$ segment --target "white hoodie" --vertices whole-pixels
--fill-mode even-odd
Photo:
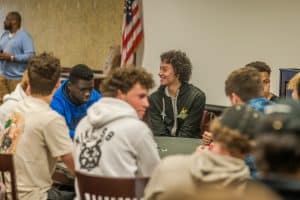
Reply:
[[[109,98],[105,97],[94,104],[88,109],[87,116],[82,119],[76,129],[74,140],[74,158],[76,170],[92,174],[105,176],[120,177],[150,176],[154,168],[160,160],[156,143],[154,142],[152,133],[145,123],[140,120],[135,110],[126,102],[115,98]]]
[[[23,100],[27,95],[26,94],[20,84],[19,82],[16,87],[14,91],[12,93],[8,94],[3,97],[3,103],[0,107],[0,125],[1,127],[4,126],[7,119],[19,101]]]

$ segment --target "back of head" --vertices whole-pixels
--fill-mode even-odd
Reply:
[[[251,99],[264,96],[263,95],[263,86],[259,72],[255,69],[250,67],[245,67],[232,71],[225,82],[225,92],[227,96],[229,96],[233,93],[234,93],[240,97],[243,102],[247,102]]]
[[[174,69],[175,75],[177,75],[180,82],[188,82],[190,79],[192,71],[192,65],[190,60],[184,52],[175,50],[171,50],[161,54],[160,59],[161,57],[161,62],[164,62],[172,65]]]
[[[299,172],[300,168],[300,102],[296,101],[289,100],[287,101],[278,102],[278,104],[272,105],[267,107],[265,111],[267,115],[265,119],[261,121],[259,130],[261,134],[257,139],[256,155],[258,167],[265,173],[275,173],[291,174]]]
[[[235,105],[224,110],[220,117],[215,119],[212,123],[210,129],[213,135],[214,140],[222,144],[227,150],[233,154],[238,153],[242,154],[246,154],[250,152],[252,148],[252,144],[251,140],[255,137],[256,133],[256,127],[258,122],[263,118],[263,114],[261,112],[257,111],[252,108],[245,105]]]
[[[60,77],[60,73],[61,69],[60,60],[52,55],[53,54],[46,53],[42,53],[42,54],[32,57],[28,63],[27,67],[30,87],[31,94],[34,95],[39,95],[46,96],[51,94]]]
[[[151,89],[154,85],[154,81],[151,74],[147,72],[144,68],[140,67],[128,66],[130,67],[124,67],[118,68],[114,71],[111,74],[111,75],[106,78],[101,85],[101,91],[103,95],[103,96],[112,97],[116,97],[117,95],[118,90],[119,90],[123,93],[127,93],[134,85],[138,83],[143,87],[147,89]]]
[[[78,82],[78,80],[83,80],[90,81],[92,80],[94,76],[93,72],[87,65],[81,64],[76,64],[78,65],[73,66],[70,72],[69,79],[70,82],[74,84]]]
[[[262,72],[267,72],[270,76],[271,70],[271,69],[265,62],[259,61],[256,61],[249,63],[245,66],[248,67],[252,67],[256,69],[257,71]]]

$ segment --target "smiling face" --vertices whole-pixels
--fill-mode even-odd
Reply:
[[[139,83],[136,83],[127,93],[123,93],[119,90],[117,95],[117,99],[118,98],[125,101],[133,107],[136,111],[140,119],[143,119],[144,116],[148,107],[149,107],[148,96],[148,90]]]
[[[172,65],[163,61],[162,61],[160,65],[159,75],[160,79],[160,84],[165,86],[169,86],[175,83],[179,82],[179,80],[177,76],[175,74],[174,67],[173,69]]]

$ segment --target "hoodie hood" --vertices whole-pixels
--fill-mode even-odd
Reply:
[[[17,101],[15,102],[23,100],[27,95],[26,94],[21,86],[21,85],[22,84],[18,83],[15,89],[12,93],[8,94],[6,94],[3,98],[3,102],[5,102],[10,100]]]
[[[137,114],[135,110],[126,102],[122,100],[116,98],[104,97],[90,107],[87,112],[87,119],[90,124],[95,128],[99,128],[112,121],[122,118],[126,118],[130,117],[134,118],[139,119]]]
[[[203,151],[198,155],[194,157],[193,162],[191,166],[190,171],[192,175],[196,180],[200,180],[206,182],[220,182],[224,186],[245,183],[250,176],[249,174],[249,170],[244,161],[244,160],[228,156],[218,154],[213,152],[207,151]]]

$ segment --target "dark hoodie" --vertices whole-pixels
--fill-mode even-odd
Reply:
[[[182,83],[177,97],[175,101],[177,106],[177,113],[175,109],[175,116],[171,98],[165,93],[165,86],[160,86],[160,88],[150,96],[149,101],[150,104],[148,114],[148,122],[154,134],[154,135],[165,136],[172,136],[188,137],[199,138],[201,130],[200,129],[200,123],[205,105],[206,98],[205,93],[196,87],[190,84],[186,83]],[[174,126],[176,130],[174,135],[171,133]],[[177,123],[176,127],[175,117],[176,115]]]

